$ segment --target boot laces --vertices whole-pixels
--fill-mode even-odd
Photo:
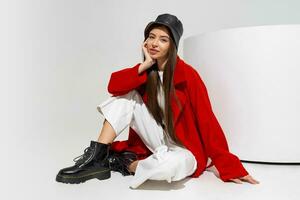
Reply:
[[[86,161],[87,158],[89,158],[93,151],[91,150],[94,150],[90,147],[88,147],[85,149],[83,154],[73,159],[73,160],[77,166],[78,165],[81,164]]]

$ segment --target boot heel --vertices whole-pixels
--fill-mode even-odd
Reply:
[[[94,178],[97,178],[98,180],[102,180],[109,179],[111,176],[111,172],[109,169],[107,172],[103,173],[101,173]]]

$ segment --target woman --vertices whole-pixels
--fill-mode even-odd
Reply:
[[[111,170],[118,171],[125,175],[134,175],[130,184],[130,188],[137,188],[147,180],[165,180],[169,182],[181,180],[188,176],[199,177],[204,170],[213,169],[216,175],[224,181],[231,181],[238,183],[245,181],[254,184],[258,183],[243,167],[238,157],[229,152],[228,145],[224,134],[212,110],[207,91],[205,86],[197,71],[191,66],[183,61],[177,54],[179,41],[183,31],[182,23],[176,16],[169,14],[163,14],[158,16],[156,20],[149,23],[146,27],[144,33],[145,38],[142,47],[142,51],[144,55],[144,61],[132,67],[123,69],[112,73],[108,86],[108,91],[113,95],[97,107],[98,111],[104,116],[103,126],[97,141],[91,141],[90,147],[85,149],[84,154],[74,159],[75,165],[60,170],[56,178],[57,181],[65,183],[79,183],[96,177],[101,180],[109,178]],[[129,138],[125,141],[113,141],[117,136],[129,125]],[[207,165],[210,159],[211,163]]]

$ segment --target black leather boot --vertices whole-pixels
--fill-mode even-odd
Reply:
[[[70,167],[64,168],[59,171],[56,177],[56,181],[64,183],[81,183],[86,181],[90,179],[96,178],[100,180],[108,179],[111,175],[111,171],[109,167],[108,162],[109,149],[110,145],[96,142],[91,140],[90,146],[85,149],[83,154],[73,159],[75,165]]]
[[[133,162],[137,160],[137,156],[135,153],[127,151],[119,153],[118,152],[110,151],[108,158],[109,166],[109,167],[112,171],[116,171],[121,173],[123,176],[134,175],[134,172],[130,172],[129,169],[129,165]]]

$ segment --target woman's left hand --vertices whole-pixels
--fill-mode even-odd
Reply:
[[[259,184],[259,181],[255,180],[251,175],[246,175],[246,176],[239,178],[233,179],[229,179],[232,181],[238,184],[242,184],[242,181],[251,183],[252,184]]]

